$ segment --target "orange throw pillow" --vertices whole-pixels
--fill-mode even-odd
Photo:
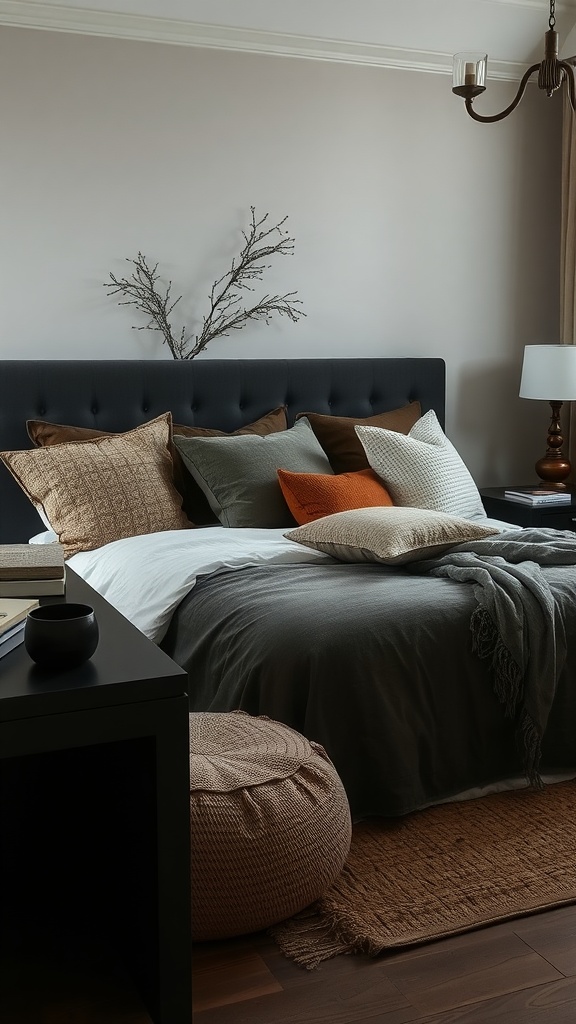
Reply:
[[[364,507],[392,506],[393,502],[389,493],[375,472],[371,469],[333,475],[301,473],[278,469],[277,472],[281,489],[286,502],[294,518],[300,526],[329,515]]]

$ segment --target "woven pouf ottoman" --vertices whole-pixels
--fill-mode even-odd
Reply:
[[[343,785],[325,751],[289,727],[266,718],[233,711],[229,713],[192,713],[190,719],[192,931],[194,941],[225,938],[260,930],[288,918],[316,900],[340,873],[350,847],[351,827],[349,807]]]

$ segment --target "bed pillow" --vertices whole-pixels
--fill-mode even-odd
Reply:
[[[478,489],[470,473],[456,450],[444,433],[434,411],[430,409],[411,429],[407,436],[396,432],[369,426],[357,426],[356,430],[370,464],[390,492],[394,504],[434,510],[472,519],[485,519],[486,515]]]
[[[183,498],[183,508],[189,520],[197,525],[204,525],[218,522],[208,503],[206,498],[190,474],[185,470],[179,453],[170,441],[170,446],[174,467],[174,484]],[[52,423],[47,421],[30,419],[26,423],[28,434],[34,444],[41,447],[77,440],[87,440],[96,437],[111,436],[111,432],[104,431],[89,427],[82,427]],[[279,406],[255,421],[236,429],[232,435],[248,433],[263,435],[287,429],[286,406]],[[196,427],[183,424],[173,424],[173,433],[191,437],[202,436],[228,436],[225,432],[214,428]]]
[[[218,524],[219,520],[211,508],[205,495],[193,477],[184,466],[180,453],[176,448],[174,453],[176,485],[183,495],[183,507],[189,518],[197,525],[205,525]],[[217,429],[174,424],[173,433],[186,437],[223,437],[250,434],[264,436],[286,430],[288,425],[285,405],[272,410],[258,419],[229,433]]]
[[[402,407],[365,418],[336,416],[314,413],[301,413],[295,418],[306,417],[328,458],[335,473],[351,472],[369,468],[369,464],[361,443],[355,432],[355,425],[370,425],[401,432],[406,435],[421,415],[421,407],[419,401],[414,401]]]
[[[54,423],[46,421],[29,419],[26,423],[27,432],[30,439],[36,447],[44,447],[71,441],[83,441],[103,436],[110,436],[111,432],[104,431],[89,427],[81,427]]]
[[[53,423],[41,420],[29,419],[26,423],[27,432],[34,445],[41,447],[77,440],[86,440],[102,436],[110,436],[111,432],[99,430],[91,427],[83,427]],[[287,429],[286,406],[281,406],[271,411],[256,421],[240,428],[232,433],[254,433],[263,435],[276,431]],[[188,436],[226,436],[226,432],[215,429],[178,424],[173,424],[172,432]]]
[[[479,540],[499,533],[500,529],[443,513],[410,507],[365,508],[338,513],[299,527],[285,534],[288,539],[326,553],[343,562],[375,562],[393,565],[407,563],[441,554],[455,545],[468,541]]]
[[[254,434],[262,436],[281,431],[286,430],[288,426],[286,411],[286,406],[281,406],[272,410],[258,419],[231,432],[211,428],[174,424],[173,429],[174,434],[191,437],[234,436],[248,434]]]
[[[1,452],[0,457],[35,506],[42,508],[64,548],[66,558],[82,550],[91,550],[121,538],[161,531],[189,528],[190,524],[181,507],[182,499],[172,482],[172,461],[169,449],[172,417],[167,413],[124,434],[103,436],[84,441],[71,441],[28,450]]]
[[[218,437],[190,437],[175,436],[174,441],[186,466],[207,498],[211,508],[222,524],[228,527],[276,528],[292,525],[293,519],[282,494],[277,475],[279,468],[300,472],[333,474],[329,462],[306,419],[301,419],[295,426],[287,430],[265,436],[245,435]]]
[[[296,522],[301,525],[338,512],[358,508],[373,506],[389,506],[393,504],[389,493],[373,470],[369,469],[335,475],[321,474],[297,473],[282,469],[278,469],[278,477],[284,498]]]

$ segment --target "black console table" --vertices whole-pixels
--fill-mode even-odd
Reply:
[[[182,1024],[191,1020],[191,971],[188,699],[186,693],[186,673],[69,569],[66,599],[93,605],[100,628],[100,645],[91,660],[73,671],[46,673],[34,666],[22,644],[0,660],[0,903],[4,909],[0,923],[0,948],[9,949],[29,939],[56,948],[68,928],[74,943],[87,933],[97,945],[113,951],[134,980],[153,1021],[158,1024]]]

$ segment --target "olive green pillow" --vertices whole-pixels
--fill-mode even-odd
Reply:
[[[304,417],[293,428],[266,436],[248,435],[191,438],[174,435],[174,443],[182,457],[184,464],[207,498],[211,508],[222,524],[228,527],[278,528],[293,525],[294,520],[284,499],[277,475],[278,468],[296,472],[332,474],[330,464],[307,421]]]

